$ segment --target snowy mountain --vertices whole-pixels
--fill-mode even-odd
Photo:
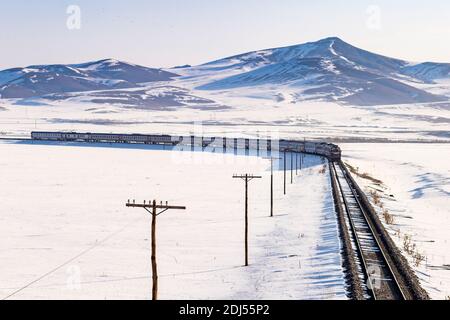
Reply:
[[[178,75],[158,69],[148,68],[111,59],[97,61],[82,64],[64,65],[39,65],[5,70],[0,72],[0,98],[19,98],[36,97],[56,93],[77,92],[123,88],[131,88],[136,87],[141,83],[160,81],[166,81]]]
[[[234,74],[199,86],[199,90],[227,90],[245,87],[272,85],[288,85],[292,88],[297,88],[299,93],[306,99],[320,99],[330,101],[337,101],[357,105],[370,105],[404,103],[431,102],[448,100],[448,98],[432,94],[415,87],[413,83],[424,82],[429,83],[436,79],[449,77],[450,64],[429,63],[413,65],[409,62],[372,53],[355,47],[335,37],[331,37],[315,42],[299,45],[251,52],[219,60],[200,66],[202,70],[210,72],[222,72],[232,70],[239,71]]]
[[[432,83],[436,80],[442,79],[446,79],[450,78],[450,63],[442,63],[424,62],[426,63],[421,63],[409,65],[403,68],[403,73],[410,76],[421,80],[427,83]]]
[[[311,100],[330,101],[345,104],[365,106],[449,101],[447,94],[450,90],[433,90],[432,85],[437,81],[450,79],[450,64],[440,63],[416,63],[388,57],[357,48],[336,37],[332,37],[313,42],[286,47],[255,51],[218,60],[197,66],[185,65],[166,70],[148,68],[110,59],[74,65],[46,65],[11,69],[0,71],[0,98],[18,98],[41,97],[53,100],[58,99],[62,100],[72,98],[74,93],[80,97],[85,96],[87,101],[94,95],[89,91],[101,91],[102,99],[96,99],[95,102],[114,103],[124,104],[128,94],[119,90],[135,88],[137,93],[144,87],[151,89],[154,85],[169,88],[168,96],[173,97],[172,102],[186,100],[186,95],[196,97],[191,100],[212,102],[209,98],[202,99],[202,95],[210,96],[216,92],[226,92],[233,94],[240,89],[244,90],[249,89],[262,94],[274,89],[274,96],[281,97],[286,90],[289,94],[292,102]],[[155,107],[156,101],[164,100],[151,94],[133,94],[132,105]],[[178,86],[179,97],[174,94],[173,88]],[[163,94],[160,87],[157,91],[159,96]],[[161,84],[151,82],[166,82]],[[185,90],[192,91],[191,95]]]

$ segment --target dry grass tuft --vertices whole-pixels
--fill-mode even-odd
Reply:
[[[386,224],[390,225],[394,224],[394,220],[395,220],[393,215],[389,213],[390,212],[386,209],[384,209],[383,214],[383,216],[385,220]]]
[[[382,185],[383,183],[382,181],[373,177],[367,173],[359,173],[359,169],[358,167],[354,167],[347,163],[344,164],[349,168],[350,172],[362,178],[370,181],[377,185]]]
[[[415,252],[412,257],[413,257],[413,262],[416,267],[419,267],[424,260],[425,262],[425,255],[418,253],[420,252]]]
[[[424,260],[425,262],[426,256],[423,254],[419,253],[417,249],[416,250],[416,246],[412,241],[412,237],[409,235],[405,235],[403,241],[403,247],[406,253],[412,257],[414,266],[419,267]]]
[[[411,255],[414,253],[413,247],[415,250],[415,246],[412,242],[412,237],[409,235],[404,235],[403,242],[403,247],[406,253],[407,253]]]
[[[381,202],[381,198],[379,194],[375,190],[371,190],[369,193],[372,198],[375,205],[380,206]]]

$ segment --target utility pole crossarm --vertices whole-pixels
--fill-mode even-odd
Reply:
[[[262,178],[262,176],[248,175],[233,175],[233,178],[248,179]]]
[[[158,209],[165,209],[182,210],[186,210],[186,207],[184,206],[178,206],[160,205],[156,205],[155,208]],[[150,204],[140,204],[130,203],[126,203],[126,207],[146,208],[153,208],[153,206],[150,202]]]

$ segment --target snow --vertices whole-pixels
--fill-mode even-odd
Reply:
[[[149,215],[143,210],[126,208],[125,203],[129,198],[138,201],[155,197],[175,205],[187,205],[187,211],[169,211],[158,217],[157,229],[158,243],[159,290],[161,299],[346,299],[338,234],[328,175],[319,173],[323,165],[319,157],[306,157],[306,166],[295,179],[295,184],[288,186],[288,196],[282,195],[282,173],[276,164],[275,179],[275,217],[269,218],[269,161],[251,155],[162,150],[143,146],[121,146],[74,144],[59,145],[50,143],[13,143],[1,142],[0,147],[0,167],[2,179],[0,230],[3,239],[0,244],[0,296],[5,297],[33,281],[38,280],[10,298],[17,299],[149,299],[151,290],[151,279],[149,231]],[[244,182],[231,175],[248,172],[262,175],[264,179],[251,181],[249,187],[250,251],[250,266],[245,269],[243,248]]]
[[[121,83],[126,83],[126,81],[125,80],[107,79],[97,78],[87,77],[86,80],[94,82],[100,84],[108,86],[115,86]]]
[[[444,299],[450,296],[450,253],[449,249],[450,239],[449,233],[450,227],[450,174],[448,163],[450,156],[450,147],[446,144],[342,144],[344,160],[353,166],[358,167],[360,173],[365,173],[384,182],[381,187],[366,179],[358,178],[360,185],[365,186],[367,193],[371,190],[377,190],[382,196],[382,201],[384,205],[394,217],[394,224],[389,225],[380,217],[397,245],[408,259],[419,278],[422,285],[434,299]],[[416,266],[411,255],[405,252],[404,243],[405,235],[411,236],[417,252],[425,256],[425,261]]]
[[[402,68],[414,71],[427,71],[429,66],[425,64],[413,66],[402,61],[373,55],[367,52],[358,57],[348,50],[344,52],[338,39],[330,38],[315,43],[253,52],[190,68],[170,70],[182,76],[172,80],[146,84],[139,88],[123,89],[116,95],[106,96],[103,103],[93,103],[96,91],[68,94],[66,100],[37,99],[0,100],[0,136],[29,137],[31,130],[136,133],[198,134],[240,137],[262,135],[299,139],[316,139],[338,142],[352,141],[365,142],[384,141],[384,144],[343,144],[345,159],[383,181],[387,200],[390,193],[395,194],[395,201],[387,201],[386,206],[396,212],[396,226],[387,226],[394,235],[400,229],[402,235],[411,234],[419,251],[425,253],[429,262],[415,269],[424,286],[435,299],[449,295],[448,271],[441,268],[448,263],[448,181],[449,176],[447,160],[450,138],[450,103],[399,104],[358,107],[319,100],[331,100],[364,92],[367,88],[359,82],[349,86],[335,82],[330,92],[327,81],[320,85],[323,74],[311,72],[289,83],[285,82],[287,76],[300,74],[282,61],[291,60],[294,65],[303,57],[320,55],[329,71],[336,71],[343,64],[353,64],[352,68],[370,70],[380,66],[378,58],[385,62],[395,80],[435,94],[450,96],[450,79],[443,79],[424,84],[406,74]],[[229,297],[222,288],[239,288],[238,281],[244,279],[253,285],[258,281],[237,269],[197,277],[215,280],[209,297]],[[238,79],[237,75],[250,71],[256,86],[234,88],[230,90],[197,90],[200,86],[226,79]],[[152,101],[156,97],[162,98],[158,108],[146,106],[135,108],[117,103],[132,100]],[[41,153],[52,159],[51,147],[39,149],[22,146],[26,150],[40,150],[29,157],[44,165]],[[187,272],[188,286],[199,286],[192,278],[191,269],[208,270],[211,266],[206,257],[205,264],[192,266]],[[92,150],[91,158],[108,163],[112,150],[101,148],[96,153]],[[103,286],[118,287],[124,285],[118,268],[111,278],[118,279],[116,284],[109,277]],[[115,64],[115,59],[71,66],[75,68],[97,68],[102,64]],[[215,190],[236,190],[236,184],[230,184],[200,190],[211,193]],[[73,192],[84,189],[79,181],[72,189],[69,175],[63,183]],[[96,222],[106,220],[105,216],[115,212],[112,206],[99,213]],[[203,172],[209,178],[223,174],[210,167]],[[61,162],[69,161],[64,155],[72,153],[65,149],[57,149],[66,151],[54,155]],[[102,184],[93,177],[86,177],[92,184],[93,193]],[[113,221],[106,225],[105,234],[124,223],[122,219],[115,226]],[[114,189],[110,197],[129,197],[133,190],[123,194]],[[301,216],[307,226],[317,227],[315,219]],[[132,171],[136,187],[143,187],[133,166]],[[148,271],[133,270],[135,277],[148,277]],[[178,174],[187,174],[193,182],[187,180],[182,183],[189,186],[196,181],[189,171]],[[75,212],[70,218],[75,228],[80,225]],[[274,76],[280,83],[265,83],[268,75]],[[74,255],[87,243],[75,243]],[[35,187],[32,191],[41,195],[49,190]],[[235,222],[223,223],[225,230],[232,230]],[[64,173],[45,170],[46,174],[55,177]],[[262,224],[260,241],[264,243],[263,230],[271,232]],[[310,291],[306,297],[318,297],[324,295]],[[253,277],[260,277],[263,268],[259,266]],[[91,277],[97,282],[96,275],[89,270],[86,277]],[[264,275],[274,283],[276,274]],[[254,171],[254,167],[242,165],[242,169]],[[3,149],[19,147],[15,145],[2,145]],[[148,286],[140,285],[141,290],[147,294]],[[280,217],[280,227],[289,229]],[[122,162],[134,161],[121,155]],[[47,296],[56,296],[54,287]],[[24,160],[21,154],[11,153],[19,159]],[[89,171],[88,165],[83,165],[82,172]],[[267,297],[269,289],[265,287],[263,297]],[[243,298],[251,294],[242,289]],[[402,239],[397,237],[397,244],[402,247]],[[229,262],[220,262],[222,266],[231,266]],[[218,204],[223,201],[210,195]],[[284,248],[272,249],[281,254]],[[40,272],[30,271],[31,278]],[[185,203],[191,199],[176,198]],[[107,253],[103,253],[103,260],[109,259]],[[30,68],[21,71],[28,72],[37,71]],[[175,246],[168,246],[178,255]],[[413,144],[401,144],[397,142],[416,142]],[[129,294],[142,297],[141,292]],[[438,65],[445,71],[448,65]],[[157,176],[162,180],[162,168]],[[302,295],[297,292],[291,292],[292,296]],[[302,190],[309,197],[310,190]],[[139,283],[142,279],[128,280]],[[44,266],[58,264],[54,261]],[[138,241],[129,237],[128,242]],[[116,249],[108,247],[104,252]],[[204,253],[207,257],[213,249]],[[274,261],[260,260],[270,264]],[[297,286],[303,289],[306,283]],[[227,282],[219,284],[225,277]],[[10,287],[19,286],[14,282]],[[64,206],[62,199],[58,205]],[[256,182],[252,187],[259,188]]]
[[[361,71],[365,68],[351,61],[347,58],[344,56],[337,53],[334,48],[335,40],[333,40],[330,44],[329,48],[331,53],[344,61],[350,65],[354,68]]]
[[[331,103],[302,101],[303,97],[287,89],[267,86],[261,95],[261,89],[238,90],[231,92],[204,92],[191,91],[195,96],[216,101],[212,104],[202,104],[191,107],[187,106],[155,110],[125,108],[118,105],[83,102],[83,97],[76,97],[65,101],[35,100],[40,103],[39,107],[20,105],[20,101],[0,100],[0,106],[6,110],[0,112],[2,132],[14,135],[29,136],[31,130],[46,130],[55,131],[62,130],[123,132],[162,133],[188,133],[193,130],[194,122],[203,122],[203,131],[212,133],[223,132],[234,132],[241,134],[264,132],[273,132],[287,138],[315,138],[333,140],[337,138],[346,139],[384,139],[408,141],[449,141],[448,127],[450,116],[450,108],[442,107],[438,104],[432,105],[404,105],[358,108]],[[202,106],[218,107],[214,111]],[[147,94],[154,91],[148,87]],[[99,114],[102,109],[108,113]],[[175,89],[172,94],[179,96]],[[285,100],[279,99],[281,93]],[[186,94],[179,90],[180,95]]]
[[[332,61],[327,59],[323,59],[321,62],[321,64],[324,68],[326,70],[335,74],[340,74],[340,73],[336,68]]]
[[[283,86],[266,86],[228,91],[217,91],[205,92],[190,89],[208,79],[194,78],[173,81],[170,86],[188,89],[191,94],[215,101],[215,106],[229,106],[229,109],[212,110],[182,106],[175,111],[126,109],[117,105],[83,102],[75,98],[65,101],[38,100],[39,106],[17,105],[17,101],[0,100],[1,135],[29,137],[31,130],[142,133],[152,133],[189,134],[200,130],[206,135],[228,135],[241,137],[249,135],[273,135],[285,138],[306,139],[314,138],[328,140],[345,139],[366,140],[385,139],[387,144],[342,144],[344,157],[361,170],[381,179],[395,196],[395,202],[389,201],[385,204],[396,213],[394,228],[387,226],[401,249],[404,241],[395,234],[399,228],[402,236],[411,234],[419,252],[427,257],[428,261],[415,269],[424,287],[433,298],[442,298],[449,295],[449,271],[443,269],[448,263],[448,232],[449,228],[448,181],[448,153],[450,110],[445,104],[420,104],[383,106],[360,108],[331,103],[304,101],[295,91]],[[210,298],[232,297],[223,293],[224,284],[217,284],[225,277],[221,274],[214,277],[214,287],[218,287],[216,294],[211,292]],[[124,276],[115,270],[111,278],[117,279],[117,284],[109,279],[104,285],[114,288],[120,287]],[[236,286],[236,280],[244,278],[237,268],[226,280]],[[428,144],[412,143],[408,144],[390,143],[395,141],[424,142],[447,142],[443,144]],[[147,269],[133,271],[134,277],[148,277]],[[422,188],[425,195],[412,199],[413,189]],[[65,267],[60,275],[47,284],[60,283],[65,275]],[[88,282],[100,280],[88,271],[84,280]],[[211,190],[235,190],[238,183]],[[66,258],[73,256],[87,243],[81,243]],[[146,92],[158,91],[161,84],[145,88]],[[149,279],[145,278],[145,284],[139,288],[147,294]],[[7,283],[8,288],[16,288],[24,283]],[[44,268],[25,279],[30,279],[50,268]],[[424,188],[429,185],[441,185],[442,192],[438,192],[436,187]],[[210,269],[210,265],[196,266],[201,271]],[[91,156],[106,161],[105,157],[99,153]],[[210,177],[219,174],[211,169],[206,175]],[[134,196],[131,190],[118,198]],[[67,297],[78,297],[82,294],[67,293]],[[320,297],[310,291],[307,298]],[[213,278],[212,274],[204,274],[204,279]],[[92,190],[98,189],[100,184],[93,184]],[[60,260],[45,265],[56,266]],[[196,282],[189,282],[189,286],[198,286]],[[143,294],[129,294],[135,298]],[[257,189],[258,182],[250,186]],[[106,230],[114,230],[114,224]],[[33,156],[41,157],[37,151]],[[139,282],[139,278],[128,282]],[[175,95],[178,88],[171,90]],[[241,297],[248,297],[245,291]],[[175,199],[185,203],[185,199]],[[305,227],[313,222],[307,221]],[[433,217],[432,221],[428,221],[429,216]],[[49,293],[53,298],[56,293]],[[71,180],[67,177],[66,184]],[[105,259],[109,259],[105,252]]]
[[[91,63],[78,64],[72,65],[73,69],[80,69],[86,71],[96,71],[100,69],[100,70],[106,67],[109,67],[118,66],[122,64],[127,64],[129,63],[119,61],[114,59],[105,59],[107,60],[102,60]]]

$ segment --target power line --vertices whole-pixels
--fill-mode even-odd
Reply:
[[[124,230],[134,222],[128,224],[119,230],[114,232],[85,250],[73,257],[44,274],[13,292],[2,299],[2,300],[6,300],[36,283],[65,266],[69,264],[85,254],[89,252],[105,242],[117,234],[123,231]]]

